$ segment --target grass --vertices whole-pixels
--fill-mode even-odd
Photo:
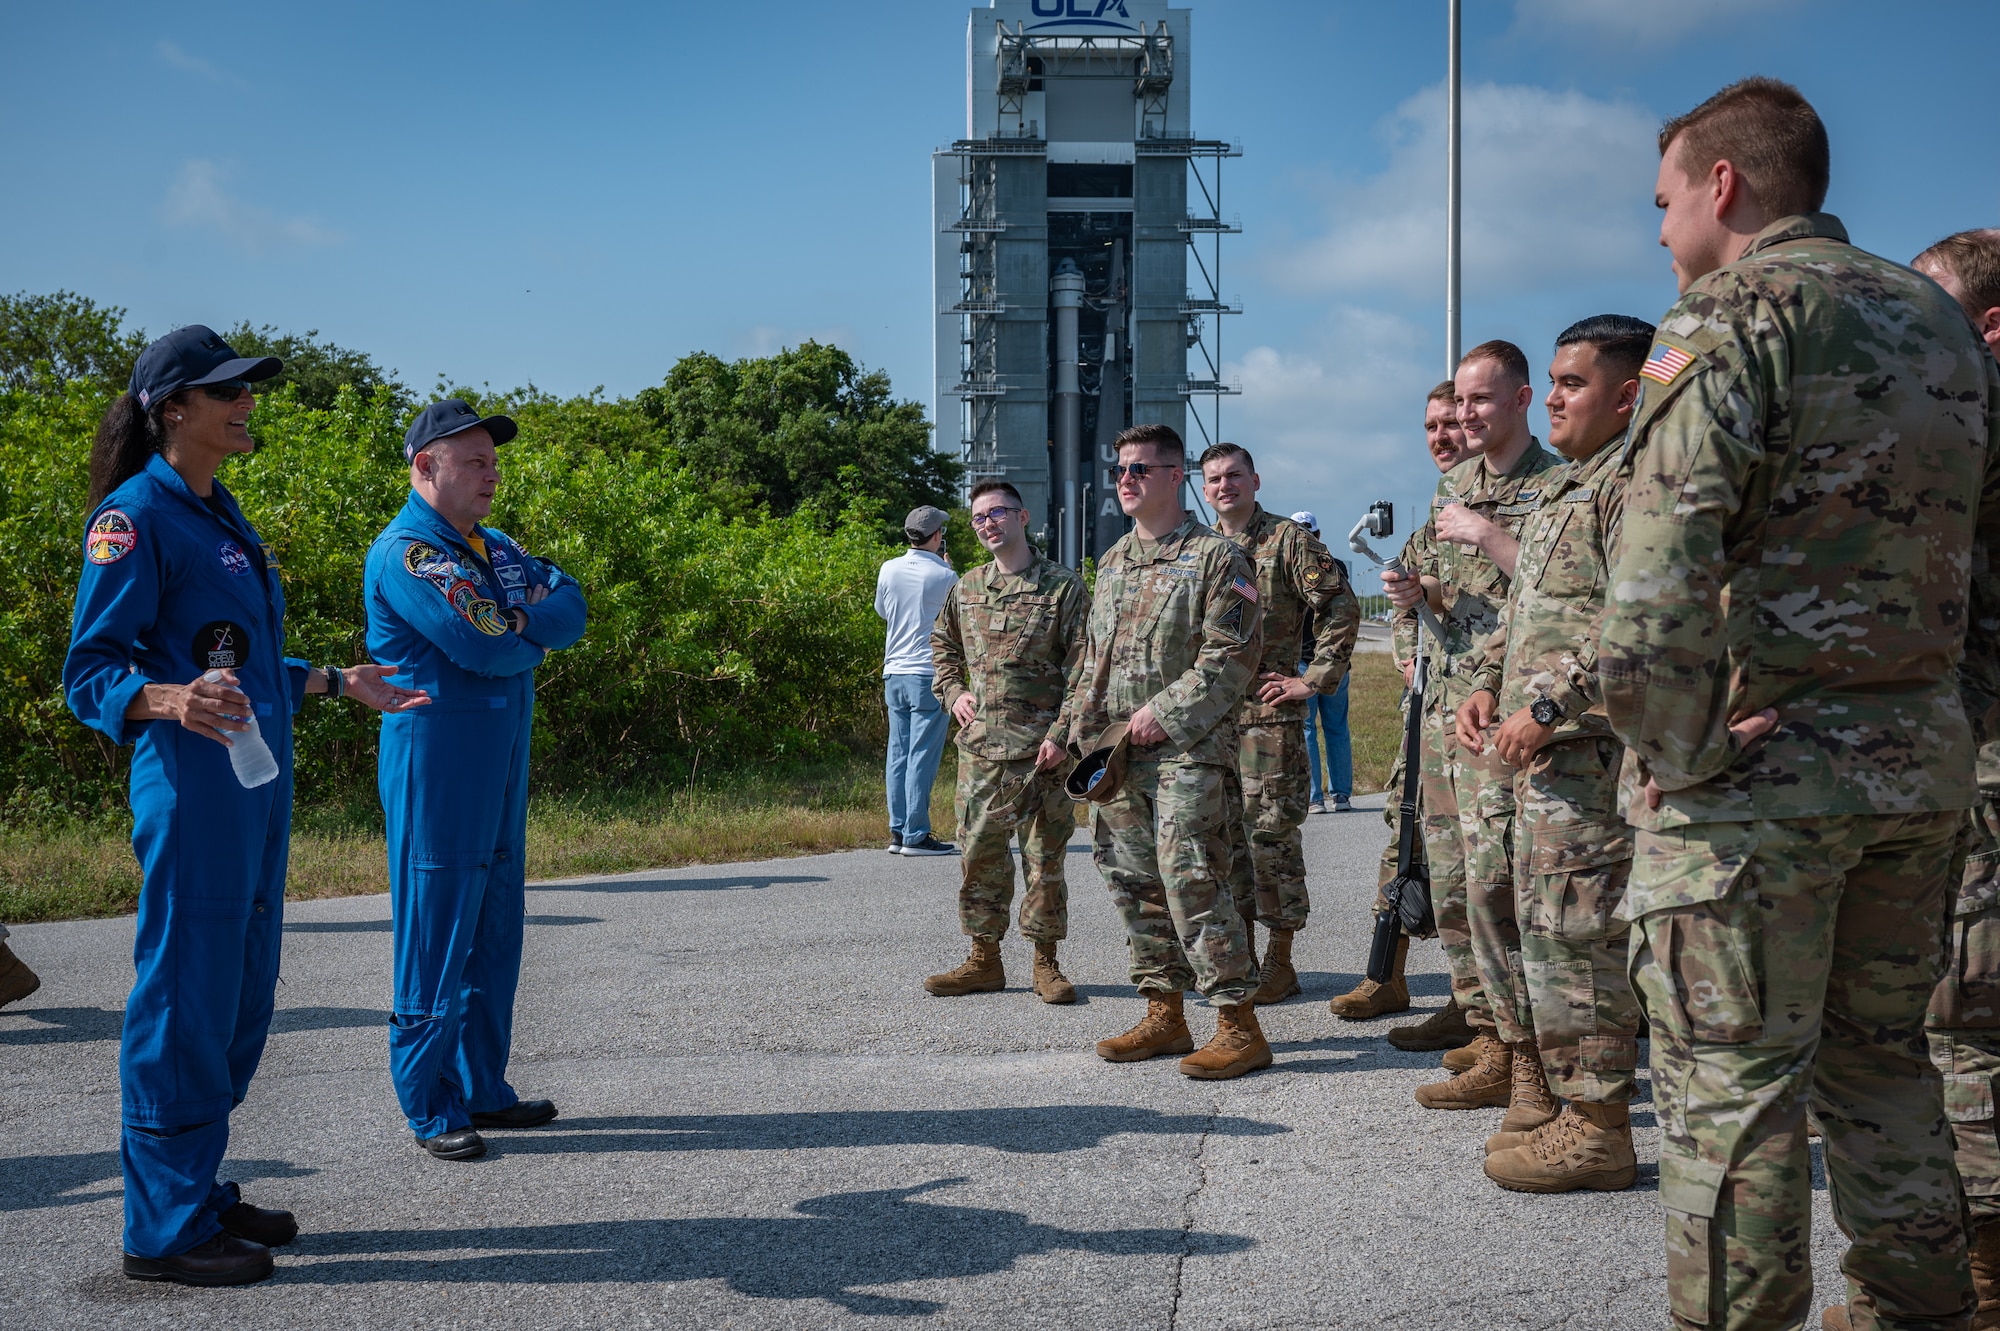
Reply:
[[[886,821],[879,757],[859,754],[844,761],[786,771],[750,771],[694,785],[660,789],[540,796],[530,806],[528,869],[530,880],[800,855],[886,844]],[[0,921],[11,923],[117,915],[134,911],[141,882],[126,818],[38,827],[0,827]],[[382,893],[388,889],[380,810],[372,801],[301,806],[295,814],[287,892],[290,900]],[[1401,683],[1386,652],[1356,654],[1349,704],[1357,792],[1381,789],[1399,737],[1396,708]],[[932,799],[933,826],[945,836],[956,823],[951,801],[956,757],[949,748]]]

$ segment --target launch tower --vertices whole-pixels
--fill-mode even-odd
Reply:
[[[934,154],[936,328],[934,414],[941,436],[956,425],[968,483],[1003,478],[1021,491],[1045,549],[1071,567],[1107,548],[1127,527],[1108,473],[1112,439],[1128,424],[1161,422],[1176,428],[1194,454],[1218,438],[1220,398],[1240,390],[1221,382],[1221,316],[1241,309],[1221,298],[1221,238],[1241,228],[1222,212],[1221,162],[1241,154],[1237,144],[1195,138],[1190,127],[1190,12],[1158,0],[996,0],[970,13],[967,36],[967,136]]]

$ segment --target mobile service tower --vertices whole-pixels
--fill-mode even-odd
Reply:
[[[989,477],[1009,480],[1037,519],[1039,543],[1069,567],[1102,552],[1127,529],[1107,468],[1117,460],[1110,443],[1127,424],[1160,422],[1175,427],[1195,453],[1218,438],[1220,399],[1240,390],[1221,382],[1221,316],[1241,311],[1221,295],[1221,240],[1241,227],[1222,212],[1221,162],[1241,154],[1237,144],[1195,138],[1190,127],[1190,11],[1159,0],[993,0],[968,17],[966,136],[934,154],[935,271],[934,414],[941,435],[955,423],[969,486]]]

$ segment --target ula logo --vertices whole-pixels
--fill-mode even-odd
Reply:
[[[1117,27],[1128,26],[1130,18],[1125,6],[1125,0],[1031,0],[1031,9],[1035,16],[1042,19],[1060,21],[1034,25],[1038,27],[1091,24]],[[1129,20],[1127,25],[1115,24],[1105,18],[1106,12],[1113,13],[1119,18]]]

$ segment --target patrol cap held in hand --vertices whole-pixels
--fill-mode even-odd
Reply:
[[[154,341],[138,357],[129,380],[129,392],[144,411],[181,389],[237,379],[256,382],[280,373],[283,361],[275,357],[242,357],[206,325],[188,325]]]
[[[1122,788],[1129,755],[1128,723],[1118,722],[1109,726],[1101,733],[1095,746],[1080,760],[1067,779],[1065,789],[1072,799],[1100,803],[1113,799]]]
[[[905,533],[912,543],[918,543],[929,539],[946,525],[948,516],[944,511],[933,506],[925,505],[911,510],[906,517],[904,525]]]
[[[503,415],[482,418],[462,399],[453,398],[431,404],[421,411],[405,433],[405,460],[413,460],[417,453],[434,442],[477,426],[485,427],[496,447],[506,444],[516,437],[519,428],[514,420]]]

